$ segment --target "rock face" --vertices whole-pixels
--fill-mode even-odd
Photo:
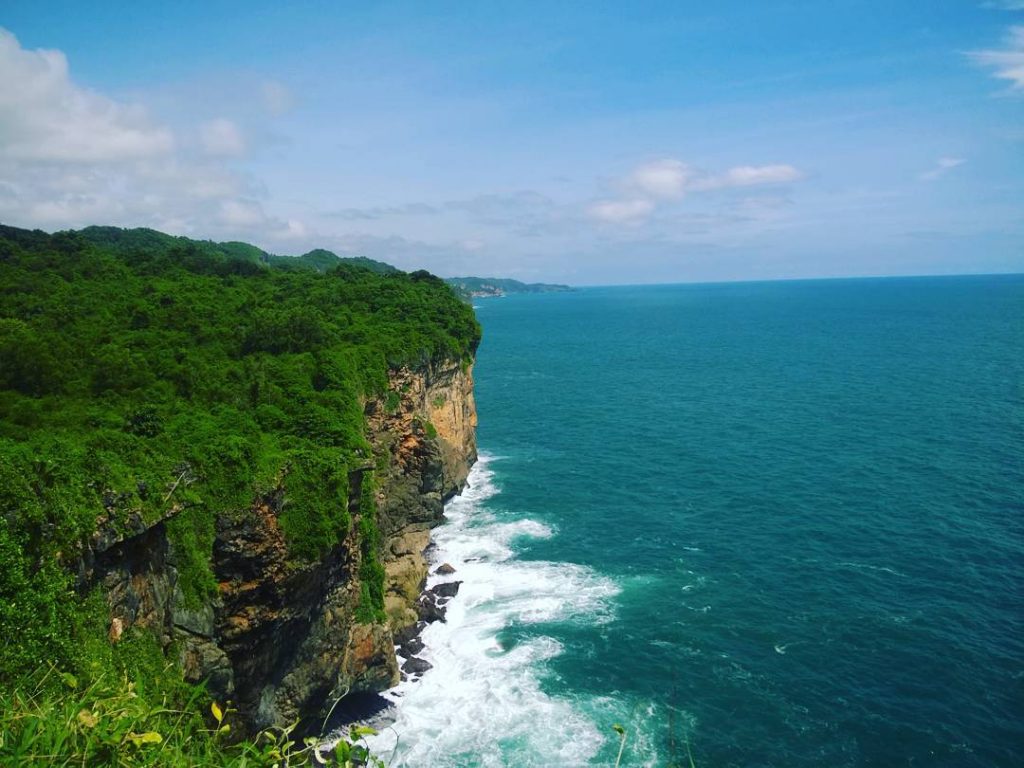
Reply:
[[[380,690],[391,686],[398,677],[397,665],[389,647],[390,628],[382,624],[359,624],[354,618],[360,595],[358,526],[353,524],[347,537],[318,562],[300,565],[289,561],[287,546],[277,522],[284,494],[280,492],[261,498],[248,515],[220,520],[214,551],[215,572],[219,581],[220,603],[216,619],[216,639],[232,664],[236,705],[257,728],[311,717],[347,693]],[[350,474],[350,512],[358,522],[358,499],[364,472],[357,471]]]
[[[255,728],[298,721],[314,731],[338,700],[346,695],[383,690],[397,683],[400,674],[394,650],[396,636],[409,638],[425,609],[421,597],[427,574],[426,550],[430,529],[441,521],[444,501],[462,488],[476,455],[475,434],[476,418],[471,367],[454,362],[392,372],[388,395],[365,403],[366,422],[376,461],[349,473],[349,513],[352,520],[347,537],[316,563],[295,563],[277,521],[287,495],[287,477],[243,513],[222,514],[218,521],[212,565],[219,584],[218,598],[203,606],[188,606],[178,587],[173,548],[169,545],[164,520],[115,533],[100,528],[78,566],[83,585],[101,584],[111,609],[110,641],[115,643],[132,626],[154,631],[168,651],[174,648],[187,680],[205,682],[214,697],[235,702],[244,725]],[[363,483],[371,472],[375,477],[377,512],[386,577],[385,622],[359,623],[361,545],[358,521]],[[426,598],[435,607],[439,595]]]
[[[386,586],[385,609],[393,630],[399,632],[419,620],[415,604],[424,586],[428,571],[424,551],[429,543],[429,530],[440,522],[443,512],[443,502],[460,491],[477,456],[475,439],[476,417],[471,367],[453,363],[430,368],[424,373],[403,369],[393,373],[390,384],[391,398],[367,405],[367,420],[376,451],[388,453],[393,459],[382,479],[378,502],[380,528],[387,542],[385,549]]]

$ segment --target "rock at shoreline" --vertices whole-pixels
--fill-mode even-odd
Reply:
[[[422,622],[431,623],[438,621],[445,622],[446,610],[444,602],[439,602],[437,598],[433,593],[428,591],[423,594],[416,605],[417,612]]]
[[[444,563],[433,572],[437,575],[450,575],[455,573],[456,569],[448,563]]]
[[[456,595],[462,581],[441,583],[425,591],[416,603],[416,609],[421,621],[429,623],[437,621],[445,621],[446,613],[446,606],[449,600]]]
[[[450,598],[456,595],[462,582],[460,581],[456,581],[452,582],[446,582],[436,585],[428,591],[439,597]]]
[[[402,666],[402,671],[410,675],[421,675],[433,667],[429,662],[417,657],[410,657]]]
[[[394,633],[394,639],[395,645],[401,647],[406,645],[418,637],[427,624],[425,621],[417,621],[412,624]]]
[[[413,637],[400,647],[401,649],[402,655],[407,657],[417,655],[425,648],[425,644],[420,637]]]

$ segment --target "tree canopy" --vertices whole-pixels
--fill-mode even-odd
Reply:
[[[199,601],[215,587],[209,565],[216,516],[246,509],[256,494],[287,477],[282,527],[296,559],[313,559],[347,531],[347,469],[369,457],[364,435],[363,399],[385,393],[389,368],[472,357],[481,334],[472,310],[430,274],[381,270],[342,261],[323,272],[262,259],[254,245],[194,241],[153,231],[94,227],[78,232],[45,233],[0,226],[0,553],[0,631],[7,637],[23,631],[23,611],[43,613],[35,646],[21,661],[0,650],[0,678],[33,657],[60,659],[70,638],[66,584],[51,565],[94,531],[99,516],[116,523],[131,514],[154,520],[175,503],[185,508],[169,524],[186,598]],[[321,250],[311,259],[322,265],[331,264]]]

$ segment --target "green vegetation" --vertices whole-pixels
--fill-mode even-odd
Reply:
[[[122,745],[131,764],[179,764],[146,756],[173,749],[192,756],[180,764],[240,765],[220,755],[201,718],[188,714],[196,692],[174,677],[156,644],[143,653],[144,637],[110,646],[102,596],[81,596],[69,570],[97,525],[116,530],[166,517],[181,588],[188,603],[199,604],[216,589],[210,564],[217,516],[246,514],[257,495],[282,487],[285,495],[279,521],[295,563],[316,559],[345,536],[351,524],[348,509],[350,471],[366,466],[370,450],[364,436],[363,398],[385,396],[388,368],[445,359],[469,360],[481,333],[471,310],[439,279],[425,272],[403,273],[378,263],[350,263],[322,250],[294,259],[274,257],[246,243],[203,243],[152,231],[94,227],[52,235],[0,226],[0,631],[6,640],[0,647],[0,710],[15,721],[1,723],[0,763],[9,755],[71,754],[68,750]],[[383,615],[383,580],[372,471],[364,475],[359,526],[364,591],[359,616],[368,621]],[[89,696],[114,713],[104,729],[77,719]],[[37,741],[61,738],[54,722],[67,723],[67,743]],[[38,666],[46,661],[59,671],[40,675]],[[208,760],[184,745],[211,752]],[[160,733],[161,742],[146,740],[149,732]]]
[[[183,701],[159,689],[159,684],[177,675],[173,667],[154,659],[155,666],[133,683],[127,675],[118,678],[101,676],[85,686],[74,676],[51,667],[41,671],[18,690],[0,690],[0,764],[14,766],[97,766],[123,768],[146,766],[174,768],[264,768],[331,764],[348,768],[363,766],[382,768],[385,763],[369,754],[362,737],[375,733],[371,728],[355,727],[335,745],[322,744],[316,738],[294,741],[291,728],[264,730],[250,740],[233,743],[230,739],[230,710],[225,711],[214,701],[204,716],[200,688],[191,688]]]
[[[79,231],[77,235],[104,249],[133,254],[147,253],[153,255],[166,252],[176,248],[197,251],[208,264],[228,262],[243,262],[260,267],[272,267],[281,269],[326,272],[340,265],[360,267],[379,274],[395,274],[401,272],[394,266],[361,256],[341,257],[324,249],[315,249],[296,257],[271,254],[250,244],[239,242],[225,242],[197,241],[182,237],[177,237],[146,228],[126,229],[111,227],[92,226]]]
[[[363,477],[360,493],[360,540],[362,557],[360,567],[361,594],[356,613],[357,620],[364,623],[385,620],[384,605],[384,592],[385,570],[380,557],[381,540],[377,522],[376,492],[372,474],[366,473]]]
[[[624,750],[627,737],[626,731],[622,725],[617,723],[612,725],[612,729],[616,732],[620,739],[619,748],[615,762],[615,768],[619,768]]]

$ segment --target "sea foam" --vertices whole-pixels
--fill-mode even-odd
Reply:
[[[491,465],[495,458],[483,456],[473,468],[465,491],[446,505],[446,523],[433,532],[432,566],[449,562],[457,572],[447,577],[430,576],[428,586],[455,579],[462,582],[459,593],[448,605],[446,622],[427,625],[422,636],[426,648],[421,655],[434,666],[419,679],[406,681],[383,695],[395,703],[396,722],[369,741],[373,752],[396,766],[507,765],[512,758],[517,765],[578,765],[595,757],[607,737],[586,715],[579,701],[546,694],[541,683],[545,662],[563,652],[559,641],[541,634],[515,643],[501,640],[502,630],[516,626],[558,621],[606,622],[611,616],[610,601],[618,590],[614,583],[577,564],[515,560],[514,541],[524,538],[546,538],[555,534],[549,527],[531,519],[505,520],[488,509],[487,502],[499,492]]]

